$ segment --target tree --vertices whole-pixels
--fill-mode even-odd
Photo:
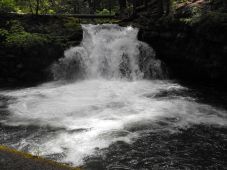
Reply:
[[[19,11],[20,10],[26,13],[30,13],[38,15],[39,13],[45,13],[44,11],[48,10],[47,9],[48,4],[49,6],[49,0],[16,0],[16,4]],[[41,11],[42,8],[42,12]]]
[[[118,0],[119,6],[120,16],[123,17],[125,16],[125,12],[127,5],[127,1],[125,0]]]
[[[172,8],[173,2],[172,1],[174,0],[162,0],[163,7],[163,11],[164,15],[172,15]]]
[[[136,13],[137,1],[138,0],[132,0],[133,10],[133,14],[135,14]]]
[[[0,0],[0,12],[2,12],[2,13],[15,11],[15,4],[14,0]]]
[[[119,6],[118,1],[114,0],[96,0],[96,8],[98,11],[102,11],[104,9],[108,9],[110,15],[111,14],[112,14],[116,12]]]
[[[35,10],[36,8],[35,12],[36,10],[36,15],[40,14],[39,13],[40,4],[40,0],[34,0],[36,1],[36,5]]]
[[[121,16],[125,16],[126,15],[127,3],[129,4],[132,0],[82,0],[0,0],[0,11],[12,12],[25,13],[29,13],[37,15],[42,14],[58,13],[59,14],[72,14],[70,13],[77,14],[85,14],[87,13],[94,14],[103,10],[106,9],[110,12],[108,13],[111,14],[115,13],[119,11],[119,12]],[[141,0],[137,0],[138,2]]]

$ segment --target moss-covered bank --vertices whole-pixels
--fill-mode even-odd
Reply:
[[[63,51],[71,46],[78,45],[82,38],[82,31],[80,26],[80,22],[77,18],[67,17],[30,16],[14,15],[1,15],[0,18],[0,86],[12,86],[25,85],[29,83],[35,83],[43,81],[48,80],[50,77],[48,69],[51,64],[59,58],[63,56]]]
[[[114,19],[99,18],[97,19],[80,19],[72,16],[50,15],[35,16],[31,15],[5,14],[0,14],[0,87],[19,86],[30,85],[49,80],[51,79],[50,71],[49,70],[51,64],[59,59],[67,48],[78,45],[82,39],[82,34],[81,24],[88,24],[107,23],[118,22]]]
[[[3,170],[18,170],[16,169],[25,170],[51,170],[80,170],[80,168],[74,168],[67,165],[58,163],[50,160],[46,160],[40,157],[31,155],[31,154],[26,153],[17,151],[13,149],[9,148],[5,146],[0,145],[0,169]]]

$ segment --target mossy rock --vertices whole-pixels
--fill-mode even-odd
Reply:
[[[15,170],[13,169],[28,170],[45,170],[43,169],[50,170],[48,169],[55,170],[81,170],[80,168],[72,167],[68,165],[59,163],[49,160],[47,160],[41,157],[32,155],[27,153],[21,152],[11,148],[9,148],[5,146],[0,145],[0,158],[1,156],[0,162],[0,166],[2,170],[6,169]]]

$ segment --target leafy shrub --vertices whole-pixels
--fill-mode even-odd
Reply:
[[[64,19],[64,27],[70,30],[74,30],[80,28],[80,20],[76,18],[72,17],[68,17],[67,19]]]
[[[96,11],[98,15],[109,15],[110,13],[110,12],[109,10],[104,8],[102,11]],[[113,14],[113,12],[111,12],[111,14]]]
[[[184,23],[189,24],[191,25],[195,24],[199,22],[201,18],[203,13],[202,14],[202,9],[198,7],[194,6],[190,8],[191,17],[190,15],[190,17],[181,19],[181,21],[186,22]]]
[[[10,33],[15,33],[24,32],[25,31],[24,28],[20,22],[21,21],[15,20],[11,20],[9,24],[10,24],[11,28],[10,29]]]
[[[33,46],[42,45],[48,42],[48,37],[42,34],[32,33],[26,32],[24,29],[24,28],[21,23],[17,20],[14,20],[10,22],[11,27],[9,31],[9,32],[5,30],[0,31],[1,32],[0,34],[5,40],[4,44],[7,46],[12,47],[25,47],[25,48]]]
[[[6,39],[8,35],[9,34],[7,30],[3,29],[0,28],[0,43]]]
[[[6,44],[7,46],[18,47],[29,47],[33,46],[42,45],[48,42],[48,38],[41,34],[31,33],[25,32],[21,32],[19,33],[15,33],[9,34],[9,35],[6,39],[5,45]]]
[[[15,11],[15,9],[14,11],[15,4],[14,0],[0,0],[0,13],[3,13]]]

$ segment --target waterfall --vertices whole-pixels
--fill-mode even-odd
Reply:
[[[158,160],[169,161],[169,165],[164,167],[170,167],[174,161],[178,159],[177,165],[182,163],[181,155],[186,155],[183,160],[201,160],[197,157],[192,157],[198,155],[197,148],[203,143],[204,150],[211,154],[211,160],[219,160],[218,165],[224,162],[220,155],[227,150],[223,149],[219,154],[219,148],[223,148],[226,137],[225,133],[227,125],[227,111],[209,103],[204,102],[198,98],[194,90],[189,89],[169,80],[146,80],[148,79],[165,78],[165,72],[160,61],[156,59],[154,50],[146,44],[137,40],[138,29],[130,27],[121,27],[117,25],[83,25],[83,40],[79,46],[71,48],[65,51],[65,56],[52,66],[52,72],[56,80],[68,80],[61,83],[54,81],[33,87],[9,90],[0,90],[0,97],[7,106],[0,107],[0,143],[29,153],[77,166],[85,166],[90,158],[96,165],[102,164],[107,168],[89,168],[93,169],[127,169],[152,168],[152,162],[156,165],[165,165]],[[211,127],[219,127],[224,128],[219,130]],[[217,147],[218,155],[213,153]],[[181,147],[189,140],[186,147]],[[190,145],[191,141],[198,140]],[[121,168],[121,164],[127,164]],[[189,165],[189,169],[194,166]],[[77,79],[85,79],[80,81]]]
[[[62,58],[56,63],[52,67],[52,72],[55,80],[63,79],[67,80],[86,79],[94,79],[98,78],[113,79],[127,79],[136,80],[144,78],[162,78],[164,75],[161,62],[155,58],[155,52],[150,46],[145,43],[138,40],[137,37],[138,33],[138,29],[130,26],[126,27],[121,27],[117,25],[103,24],[105,25],[82,25],[83,33],[83,39],[80,45],[76,47],[73,47],[65,51],[64,58]]]

